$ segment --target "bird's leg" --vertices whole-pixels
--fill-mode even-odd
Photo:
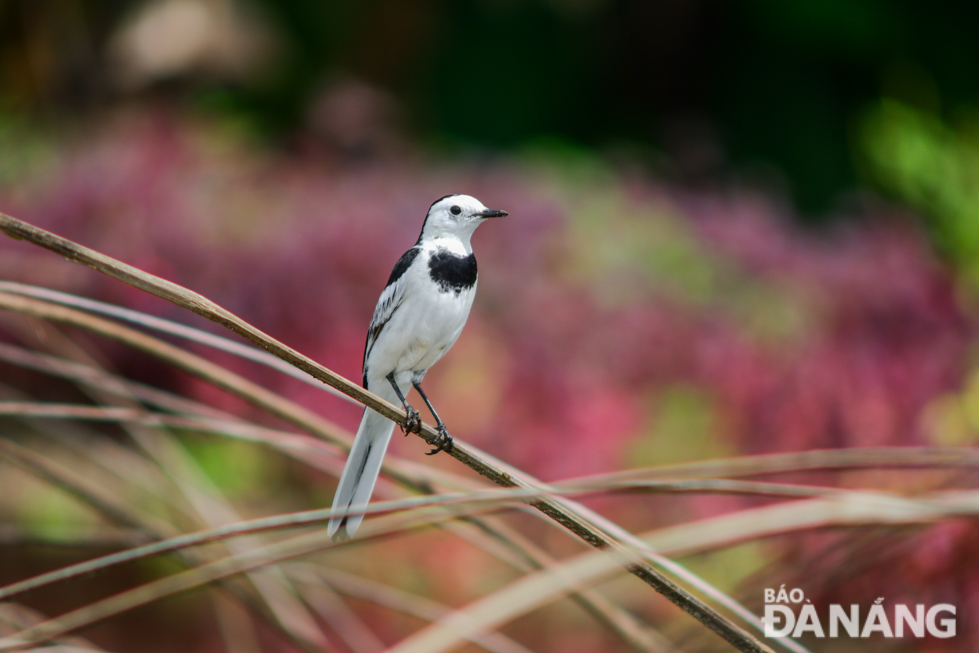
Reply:
[[[405,410],[407,417],[405,425],[400,427],[405,435],[412,432],[420,434],[421,424],[420,414],[411,406],[407,402],[394,378],[393,372],[385,376],[394,389]]]
[[[413,381],[413,385],[425,402],[437,423],[437,430],[439,434],[439,438],[433,443],[437,447],[426,455],[433,455],[441,451],[452,452],[454,446],[453,439],[449,434],[445,426],[418,382]]]

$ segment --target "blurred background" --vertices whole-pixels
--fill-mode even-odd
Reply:
[[[545,480],[718,457],[827,448],[917,445],[972,447],[979,427],[979,320],[979,6],[947,1],[794,1],[461,0],[457,2],[247,0],[0,0],[0,210],[194,289],[349,379],[359,379],[365,327],[394,260],[415,241],[429,203],[450,192],[469,193],[512,216],[485,226],[473,237],[482,273],[474,313],[460,342],[429,376],[429,393],[454,434]],[[780,536],[684,560],[721,588],[757,609],[763,587],[802,586],[814,603],[953,603],[961,616],[956,640],[874,639],[874,651],[966,651],[979,647],[979,529],[972,520],[947,520],[927,528],[868,528]],[[8,464],[2,471],[0,581],[5,583],[107,550],[111,544],[83,539],[103,518]],[[336,566],[397,583],[448,605],[462,605],[513,579],[459,540],[428,531],[332,553]],[[329,505],[336,479],[240,443],[184,432],[177,439],[211,484],[245,517]],[[2,340],[70,358],[64,336],[105,368],[266,424],[259,411],[163,364],[80,332],[7,313],[0,317]],[[97,645],[116,651],[235,651],[203,593],[141,609],[86,632]],[[92,297],[216,331],[188,313],[27,245],[0,240],[0,277]],[[563,602],[508,625],[505,632],[535,651],[630,650]],[[636,533],[763,504],[762,500],[695,496],[596,501],[594,505]],[[922,491],[975,483],[974,473],[879,471],[796,475],[789,480]],[[606,589],[623,605],[695,650],[715,650],[718,642],[700,635],[634,579],[619,579]],[[231,358],[207,356],[352,430],[360,420],[357,407]],[[54,614],[127,586],[127,576],[108,574],[23,598],[24,605]],[[3,398],[87,402],[74,388],[0,361]],[[328,634],[335,650],[374,650],[417,630],[419,622],[355,601],[352,608],[378,639],[359,648]],[[235,619],[257,623],[251,650],[293,650],[278,632],[244,612]],[[422,461],[418,440],[396,438],[394,456]],[[5,420],[11,437],[32,444],[39,436],[19,420]],[[129,585],[167,570],[149,563],[130,570]],[[849,650],[842,643],[812,640],[812,650]],[[459,472],[451,459],[424,461]]]

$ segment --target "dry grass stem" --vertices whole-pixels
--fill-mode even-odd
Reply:
[[[46,301],[112,317],[213,348],[268,367],[293,378],[325,390],[336,396],[352,403],[358,403],[355,399],[329,386],[325,387],[318,381],[277,357],[266,352],[195,328],[134,310],[70,294],[32,285],[6,281],[0,281],[0,292],[28,296]]]
[[[351,437],[347,432],[312,412],[304,409],[257,385],[217,365],[177,347],[117,323],[73,309],[30,298],[0,292],[0,308],[81,328],[121,343],[155,357],[177,368],[245,400],[279,418],[330,442],[349,444]]]
[[[815,450],[783,453],[753,455],[702,461],[697,461],[619,471],[611,473],[594,475],[577,480],[590,480],[600,484],[639,479],[746,476],[849,469],[959,468],[979,467],[979,450],[961,447],[930,447],[907,446],[903,447],[876,447]]]
[[[109,373],[99,368],[58,357],[39,353],[28,349],[0,342],[0,361],[71,381],[80,385],[98,388],[105,392],[113,393],[120,396],[131,396],[143,403],[170,412],[232,421],[240,421],[237,417],[199,402]]]

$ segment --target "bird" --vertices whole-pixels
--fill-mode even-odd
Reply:
[[[400,402],[407,417],[403,432],[420,432],[422,418],[404,397],[413,386],[436,420],[438,436],[429,455],[453,451],[453,439],[421,386],[426,373],[455,343],[465,326],[477,289],[477,266],[470,240],[476,228],[487,219],[507,217],[508,211],[487,208],[475,197],[452,193],[436,200],[429,208],[417,242],[401,256],[395,265],[377,303],[368,329],[363,360],[363,384],[366,389],[392,403]],[[367,506],[396,423],[366,406],[334,497],[333,510],[349,510]],[[329,520],[328,533],[336,542],[353,536],[363,519],[362,515],[337,515]]]

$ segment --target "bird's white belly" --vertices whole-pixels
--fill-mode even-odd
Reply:
[[[398,376],[403,372],[417,372],[427,370],[445,354],[459,336],[466,322],[475,293],[475,287],[462,291],[458,296],[453,292],[419,293],[401,305],[384,328],[387,337],[380,337],[371,352],[368,368],[370,376],[382,378],[392,371]]]

